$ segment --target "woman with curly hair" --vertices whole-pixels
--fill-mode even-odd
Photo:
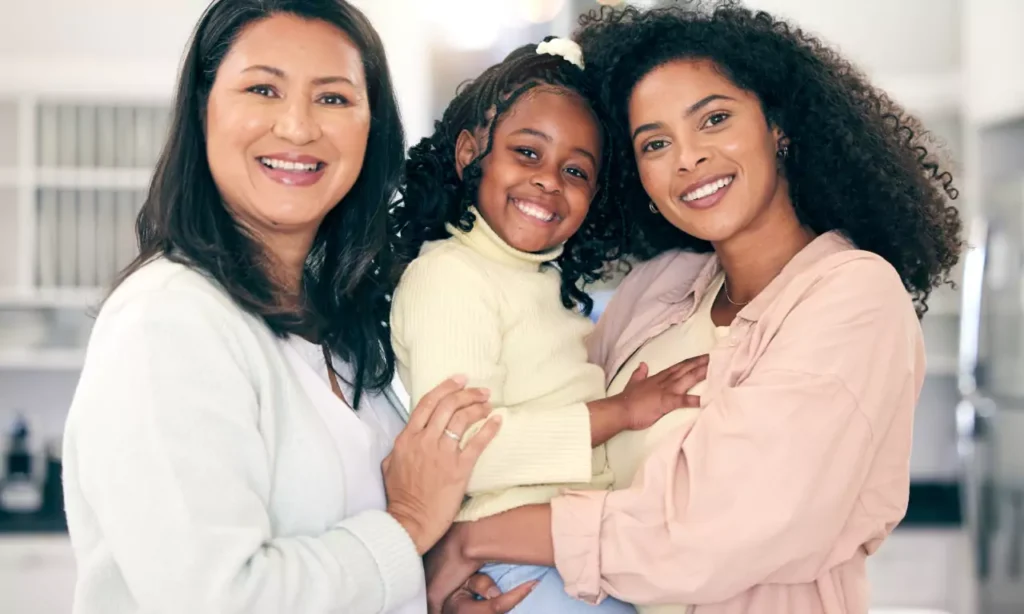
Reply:
[[[710,354],[699,410],[672,412],[648,431],[623,433],[606,445],[614,490],[568,492],[546,504],[526,506],[473,523],[456,524],[428,561],[429,599],[453,612],[483,610],[488,581],[471,573],[485,560],[556,566],[570,595],[594,603],[611,594],[644,612],[789,614],[868,612],[865,562],[902,518],[908,502],[912,416],[925,373],[921,317],[931,289],[944,281],[959,255],[961,222],[950,202],[956,191],[925,148],[922,127],[831,49],[784,21],[728,3],[703,12],[675,7],[644,12],[629,8],[585,16],[579,36],[589,67],[602,77],[602,100],[610,111],[613,162],[635,241],[630,251],[645,260],[626,277],[589,342],[591,360],[604,367],[611,394],[621,389],[640,360],[654,372],[689,357]]]
[[[393,211],[399,252],[410,260],[395,291],[391,320],[398,372],[413,402],[452,374],[464,374],[471,386],[487,389],[503,425],[474,468],[458,521],[473,521],[528,504],[545,503],[566,486],[604,489],[613,481],[607,470],[603,443],[622,430],[646,428],[671,409],[698,403],[684,392],[705,377],[701,358],[634,382],[621,393],[606,398],[602,367],[588,362],[585,338],[593,328],[586,316],[592,302],[579,286],[598,277],[606,263],[619,255],[626,234],[606,190],[609,152],[577,44],[567,39],[555,39],[519,48],[462,89],[448,107],[434,133],[410,150],[402,204]],[[567,596],[557,573],[549,566],[495,565],[484,568],[502,588],[539,580],[527,604],[539,599],[564,612],[594,609]],[[454,420],[446,430],[452,448],[474,437],[480,426]],[[608,599],[600,609],[609,612],[632,612],[634,608]]]

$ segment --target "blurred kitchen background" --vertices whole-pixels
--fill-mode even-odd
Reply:
[[[917,415],[912,466],[913,486],[908,517],[870,563],[876,613],[1024,614],[1024,269],[1024,0],[749,0],[748,4],[784,15],[842,50],[897,100],[916,113],[948,148],[961,196],[956,203],[969,222],[971,250],[956,274],[960,287],[939,289],[923,322],[929,355],[929,373]],[[208,0],[39,0],[4,3],[0,26],[0,612],[7,614],[69,613],[75,571],[61,513],[59,445],[63,420],[75,387],[94,308],[116,271],[134,256],[132,224],[164,137],[176,67],[187,39]],[[460,81],[471,76],[515,46],[551,34],[568,35],[579,14],[598,6],[595,0],[358,0],[385,39],[411,143],[425,135]]]

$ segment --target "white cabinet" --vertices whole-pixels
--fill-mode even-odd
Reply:
[[[0,229],[0,283],[0,369],[77,371],[81,364],[84,344],[90,326],[89,309],[96,306],[118,271],[133,259],[136,253],[134,223],[168,127],[169,107],[165,99],[126,95],[119,98],[104,98],[86,94],[0,94],[0,130],[14,135],[13,140],[0,139]]]
[[[0,612],[7,614],[68,614],[71,610],[76,574],[75,564],[69,538],[65,535],[0,535]]]

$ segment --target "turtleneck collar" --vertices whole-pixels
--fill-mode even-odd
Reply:
[[[445,226],[453,238],[489,259],[519,268],[538,270],[543,263],[553,260],[563,253],[563,244],[542,252],[532,253],[518,250],[506,243],[487,223],[475,207],[470,207],[470,211],[474,214],[475,218],[472,229],[467,233],[450,224]]]

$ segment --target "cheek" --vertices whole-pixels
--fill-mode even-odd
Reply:
[[[502,152],[493,152],[481,163],[480,192],[481,196],[486,195],[493,199],[500,199],[504,203],[504,194],[510,187],[521,183],[524,179],[520,176],[521,166]]]
[[[595,195],[593,190],[588,187],[574,187],[567,192],[566,196],[573,222],[580,225],[588,213]]]
[[[342,118],[333,118],[320,124],[325,135],[328,135],[330,141],[338,151],[346,153],[364,152],[368,142],[370,127],[369,117],[361,114],[357,116]]]
[[[254,156],[258,153],[252,147],[271,130],[272,126],[263,117],[249,113],[221,113],[210,112],[207,124],[206,139],[208,160],[212,169],[219,170],[221,174],[241,174],[249,157]]]
[[[206,125],[208,136],[211,141],[215,140],[223,144],[252,142],[254,136],[265,133],[272,128],[272,123],[267,113],[253,108],[249,105],[234,103],[223,95],[218,95],[215,91],[210,97],[207,108],[207,120]]]
[[[742,166],[748,177],[752,182],[765,183],[777,174],[777,168],[774,144],[770,139],[764,141],[757,139],[731,139],[720,144],[721,151],[729,158],[737,162]],[[751,187],[757,190],[757,185]]]
[[[338,159],[333,161],[337,169],[342,171],[339,177],[357,176],[361,169],[366,153],[368,143],[370,124],[368,117],[354,117],[346,120],[336,119],[322,124],[322,129]]]
[[[659,204],[672,203],[674,199],[671,193],[671,171],[666,172],[666,165],[660,160],[647,160],[638,162],[638,172],[643,187],[652,201]]]

